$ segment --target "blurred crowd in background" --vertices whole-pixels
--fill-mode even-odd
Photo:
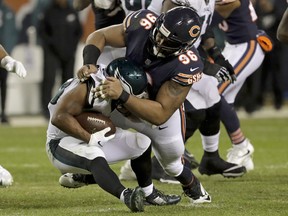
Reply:
[[[53,88],[58,89],[63,80],[73,76],[82,63],[82,48],[85,42],[86,37],[94,30],[94,16],[91,6],[80,12],[73,11],[72,0],[0,0],[0,42],[12,56],[16,56],[24,64],[28,71],[28,75],[24,82],[13,79],[13,74],[5,74],[5,76],[0,75],[1,107],[1,119],[2,123],[9,123],[7,116],[12,115],[43,114],[44,117],[48,118],[45,105],[53,93]],[[287,0],[252,0],[256,10],[258,17],[257,23],[259,28],[265,30],[274,42],[274,48],[272,52],[266,54],[265,59],[261,67],[253,75],[249,77],[239,94],[236,101],[236,107],[243,107],[248,113],[252,113],[260,109],[268,104],[273,106],[277,110],[283,108],[283,106],[288,99],[288,64],[286,63],[288,59],[288,46],[280,43],[276,38],[276,31],[282,16],[287,7]],[[55,28],[59,29],[55,39],[47,37],[47,24],[55,23]],[[219,29],[215,29],[218,44],[223,46],[225,38]],[[75,14],[63,20],[60,14],[70,13]],[[58,6],[53,8],[52,4],[56,4],[57,2]],[[58,79],[58,85],[54,86]],[[53,42],[55,46],[50,47]]]

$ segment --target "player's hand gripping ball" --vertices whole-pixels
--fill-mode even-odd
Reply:
[[[110,126],[111,130],[105,134],[105,137],[115,134],[116,130],[116,128],[112,121],[107,117],[100,113],[89,111],[85,112],[84,112],[75,117],[79,123],[83,128],[84,129],[91,134],[93,134],[106,128]]]

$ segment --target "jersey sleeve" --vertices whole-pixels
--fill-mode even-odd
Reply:
[[[172,80],[183,86],[188,86],[193,84],[194,83],[198,82],[202,77],[202,72],[198,70],[199,71],[193,74],[178,73],[175,77],[172,78]]]
[[[194,83],[199,81],[202,77],[202,73],[204,66],[200,56],[198,52],[195,47],[193,47],[185,53],[182,54],[178,56],[178,60],[180,63],[178,62],[177,67],[174,69],[178,72],[172,79],[172,80],[184,86],[192,85]]]
[[[137,27],[141,26],[146,29],[150,29],[155,21],[155,20],[157,16],[155,13],[149,10],[143,9],[144,10],[139,10],[131,13],[127,15],[123,22],[124,24],[124,28],[127,29],[130,27],[139,28]]]

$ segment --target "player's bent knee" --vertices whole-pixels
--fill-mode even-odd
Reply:
[[[164,170],[168,175],[173,176],[175,177],[180,175],[183,170],[183,165],[181,161],[181,159],[174,161],[170,163],[166,164]]]
[[[137,147],[143,150],[143,152],[147,150],[147,148],[151,145],[151,141],[150,138],[145,135],[144,135],[140,133],[136,133],[136,139]]]

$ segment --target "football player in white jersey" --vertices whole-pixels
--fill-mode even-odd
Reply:
[[[79,79],[71,79],[64,83],[55,96],[49,103],[50,119],[47,132],[46,150],[51,163],[63,174],[59,180],[60,184],[65,187],[72,188],[84,186],[86,184],[97,183],[102,189],[118,198],[122,201],[134,212],[143,211],[144,196],[147,203],[153,204],[154,199],[174,199],[174,204],[180,201],[180,196],[171,196],[158,193],[157,189],[152,186],[154,189],[152,193],[147,195],[138,187],[133,190],[125,188],[120,182],[117,176],[108,165],[116,162],[129,159],[135,159],[146,152],[151,144],[151,140],[146,136],[137,132],[133,132],[116,127],[116,135],[104,136],[110,130],[106,128],[101,131],[91,134],[84,130],[77,121],[74,116],[76,116],[85,110],[101,112],[104,116],[109,116],[114,109],[120,109],[119,102],[115,100],[105,100],[101,98],[94,98],[94,88],[105,80],[109,76],[115,76],[122,80],[122,84],[126,91],[138,97],[143,97],[147,84],[147,80],[146,73],[124,58],[120,58],[113,61],[106,67],[100,64],[96,72],[86,82],[81,83]],[[101,145],[98,144],[101,140]]]
[[[288,7],[282,17],[282,18],[277,30],[277,36],[278,40],[284,43],[288,44]],[[287,2],[288,4],[288,0],[287,0]]]
[[[8,71],[8,72],[15,73],[20,77],[23,78],[25,78],[27,74],[27,72],[22,63],[14,59],[10,56],[9,55],[3,46],[0,43],[0,59],[1,67]],[[0,186],[4,186],[6,187],[12,185],[13,181],[13,178],[9,171],[4,168],[1,165],[0,167]]]
[[[20,77],[23,78],[25,78],[27,74],[27,72],[25,68],[22,63],[14,59],[10,56],[9,56],[4,47],[0,44],[0,57],[1,67],[7,70],[8,72],[15,73]]]

